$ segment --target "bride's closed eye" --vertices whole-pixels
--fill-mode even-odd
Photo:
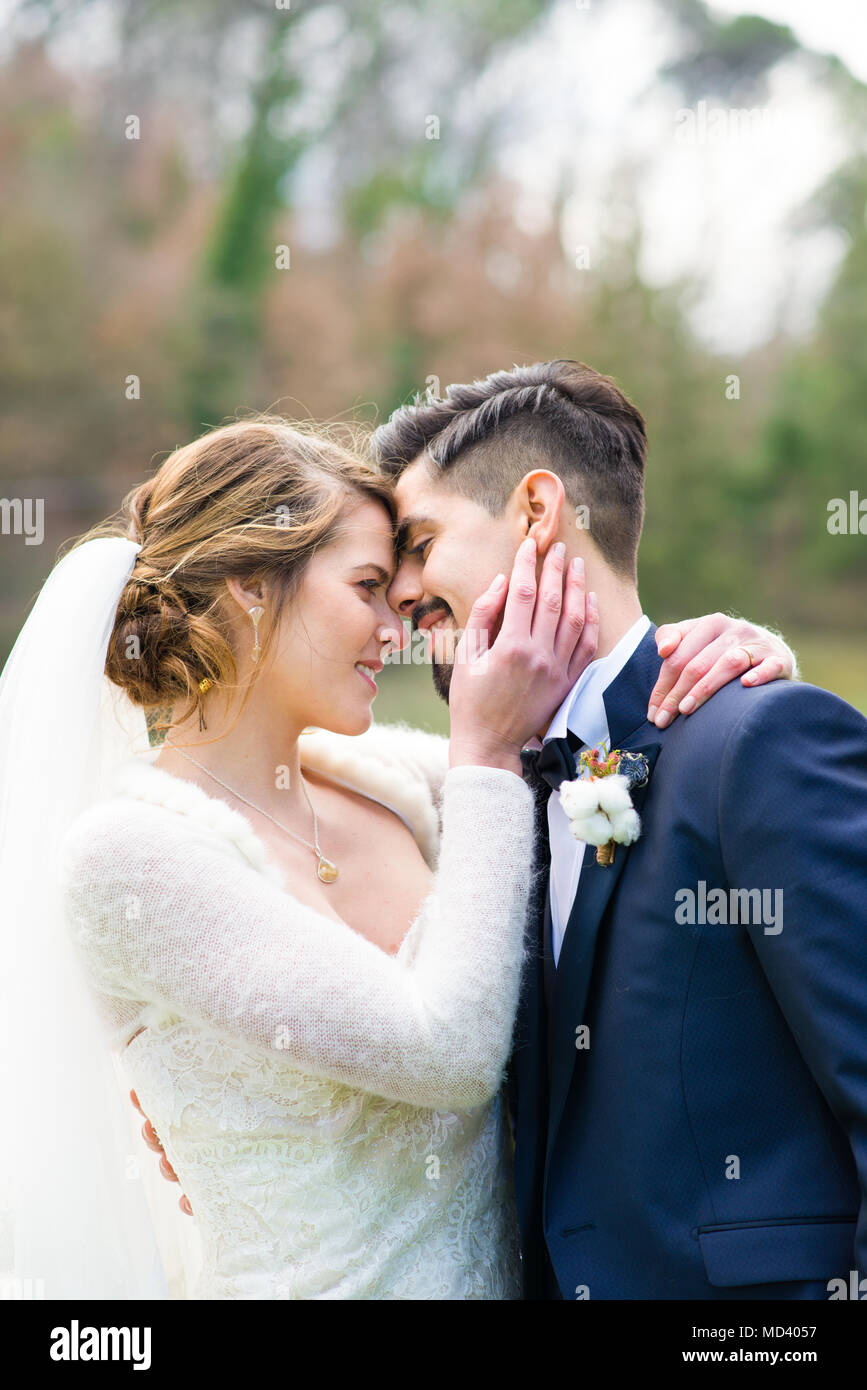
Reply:
[[[407,550],[406,554],[409,556],[417,556],[422,559],[426,558],[424,553],[427,547],[431,544],[433,538],[428,538],[421,542],[411,549]]]

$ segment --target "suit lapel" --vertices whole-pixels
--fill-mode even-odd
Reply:
[[[576,1056],[576,1028],[584,1023],[588,992],[599,927],[624,868],[631,847],[617,844],[613,865],[599,866],[593,845],[586,848],[576,893],[565,932],[553,987],[550,1030],[551,1057],[550,1096],[546,1172],[564,1109]],[[656,728],[646,722],[647,703],[661,664],[654,641],[655,627],[651,626],[630,661],[604,693],[611,748],[619,748],[646,754],[651,772],[661,747]],[[633,790],[632,800],[640,815],[649,784]],[[546,929],[549,933],[550,905],[546,914]]]
[[[553,955],[553,931],[549,868],[549,880],[546,886],[541,945],[546,1006],[550,1012],[552,1007],[556,980],[556,971]]]
[[[554,1005],[556,990],[557,968],[553,956],[553,930],[550,885],[549,881],[546,897],[543,924],[542,955],[545,993],[545,1058],[549,1088],[553,1069],[554,1049]]]
[[[598,933],[606,909],[625,866],[631,846],[617,845],[613,864],[603,867],[596,862],[595,846],[587,846],[582,864],[578,888],[570,913],[555,977],[551,1026],[551,1096],[549,1126],[549,1149],[553,1144],[564,1108],[576,1055],[576,1028],[585,1022],[587,998]],[[631,742],[622,740],[615,746],[646,754],[652,771],[661,744],[639,740]],[[632,794],[633,803],[640,815],[647,787],[635,789]]]

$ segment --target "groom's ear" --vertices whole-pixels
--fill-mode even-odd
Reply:
[[[543,556],[558,537],[562,521],[565,493],[563,482],[558,475],[548,470],[538,469],[525,475],[513,493],[509,504],[514,506],[519,525],[519,543],[529,535],[535,540],[538,556]]]

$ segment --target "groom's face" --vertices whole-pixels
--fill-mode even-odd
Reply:
[[[423,460],[417,460],[405,469],[396,485],[400,546],[397,571],[386,595],[392,610],[411,620],[413,630],[430,630],[428,653],[432,662],[434,685],[440,697],[447,701],[456,633],[465,627],[472,605],[499,572],[509,574],[526,527],[517,508],[508,504],[502,516],[494,517],[481,505],[446,488],[440,480],[432,479]]]

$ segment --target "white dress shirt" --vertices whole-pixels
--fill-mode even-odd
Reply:
[[[582,738],[582,747],[592,748],[609,739],[609,733],[603,695],[635,652],[651,624],[650,618],[643,614],[623,636],[609,654],[592,662],[581,675],[556,712],[544,736],[543,743],[554,737],[565,737],[568,729]],[[569,828],[569,820],[560,802],[559,794],[552,791],[547,804],[549,835],[551,851],[550,882],[553,958],[558,963],[564,935],[578,886],[586,842],[576,840]],[[536,739],[529,747],[541,747]]]

